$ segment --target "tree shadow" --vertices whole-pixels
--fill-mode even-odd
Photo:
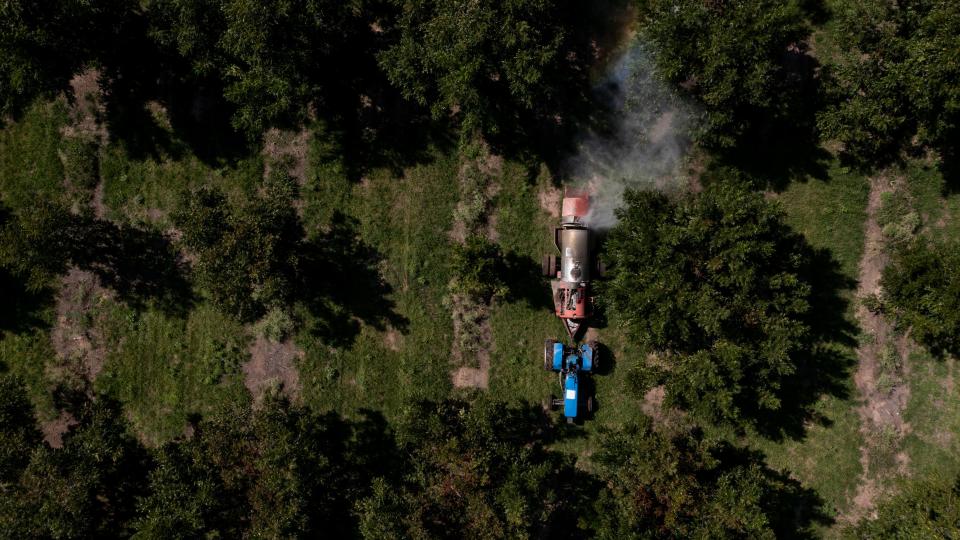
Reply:
[[[504,299],[508,302],[524,302],[530,307],[536,309],[552,309],[552,294],[548,283],[543,279],[541,266],[532,257],[521,255],[512,251],[504,254],[499,269],[500,277],[508,289]]]
[[[29,290],[23,282],[4,268],[0,267],[0,295],[4,300],[5,305],[0,312],[0,332],[7,331],[15,333],[23,333],[35,328],[43,328],[48,326],[48,322],[43,318],[41,311],[53,303],[53,293],[51,289],[45,288],[37,291]]]
[[[823,107],[824,97],[821,78],[816,75],[819,69],[819,62],[809,54],[809,46],[799,43],[787,48],[782,52],[780,63],[783,67],[786,79],[784,85],[789,91],[787,105],[777,112],[773,118],[767,118],[769,112],[762,112],[747,121],[755,128],[743,136],[735,147],[717,152],[719,166],[731,166],[756,179],[762,179],[762,185],[756,185],[757,189],[769,189],[779,192],[786,190],[793,181],[805,181],[809,178],[828,180],[827,164],[832,158],[831,154],[822,147],[816,124],[816,114]]]
[[[746,448],[739,448],[723,442],[716,456],[722,465],[719,470],[709,471],[710,474],[722,473],[740,467],[746,469],[759,465],[760,472],[772,489],[766,490],[765,497],[759,502],[768,518],[777,538],[802,539],[820,538],[814,526],[828,526],[833,524],[834,520],[824,509],[824,501],[815,490],[804,486],[786,472],[774,470],[766,466],[766,456],[761,452]]]
[[[842,273],[838,262],[829,250],[813,248],[805,244],[804,248],[809,255],[799,277],[811,286],[810,307],[803,320],[809,328],[808,334],[793,357],[797,370],[781,381],[780,410],[763,412],[755,415],[755,426],[759,433],[772,440],[781,440],[786,437],[793,439],[804,439],[808,423],[828,427],[833,421],[815,412],[814,407],[821,396],[828,395],[840,399],[849,399],[849,374],[857,359],[849,350],[857,345],[858,327],[847,318],[850,302],[845,296],[855,289],[856,281]]]
[[[383,278],[380,269],[384,257],[359,237],[356,220],[338,211],[334,215],[326,231],[315,237],[306,239],[299,247],[300,272],[298,297],[316,319],[312,332],[334,346],[349,345],[360,332],[361,322],[381,331],[389,326],[403,333],[407,331],[409,321],[396,311],[395,302],[389,297],[394,290]]]
[[[71,258],[78,267],[92,271],[125,302],[135,308],[142,310],[149,302],[170,315],[184,316],[192,306],[194,300],[191,286],[186,277],[186,270],[184,262],[168,237],[156,231],[126,226],[120,226],[105,220],[80,218],[78,238],[83,239],[75,248]]]

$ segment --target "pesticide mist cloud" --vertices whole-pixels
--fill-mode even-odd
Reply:
[[[664,83],[657,78],[650,52],[642,43],[634,42],[611,66],[594,91],[606,107],[606,122],[584,134],[578,143],[577,153],[568,159],[565,166],[570,185],[587,187],[593,195],[590,215],[586,219],[591,227],[605,229],[616,225],[615,209],[621,205],[624,193],[628,188],[673,191],[680,189],[685,183],[677,174],[687,149],[694,116],[692,109]]]

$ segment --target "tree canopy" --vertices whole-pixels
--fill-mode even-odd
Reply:
[[[955,242],[933,245],[922,237],[896,251],[891,262],[884,270],[881,283],[885,299],[889,303],[902,326],[909,328],[911,336],[937,354],[960,355],[960,246]]]
[[[686,195],[677,200],[652,192],[627,192],[624,207],[617,212],[621,222],[611,231],[606,245],[611,277],[603,286],[603,299],[633,337],[648,347],[660,352],[663,364],[658,376],[666,386],[667,403],[689,410],[704,420],[743,424],[762,411],[778,410],[783,381],[797,369],[797,353],[803,348],[809,329],[805,321],[812,289],[801,272],[810,257],[802,239],[785,224],[782,212],[759,195],[732,184],[714,183],[699,195]]]
[[[465,2],[448,2],[432,0],[399,1],[395,4],[401,9],[395,25],[395,41],[379,55],[379,62],[390,80],[408,98],[428,107],[437,118],[452,114],[460,114],[464,131],[494,135],[505,129],[515,129],[529,119],[564,113],[557,106],[584,91],[585,73],[578,67],[589,59],[577,54],[572,23],[577,12],[573,3],[524,0]]]
[[[596,502],[597,538],[708,538],[727,537],[776,538],[786,533],[801,537],[813,518],[822,519],[814,499],[796,480],[766,467],[761,456],[709,438],[697,429],[686,429],[673,433],[656,432],[649,417],[643,416],[639,421],[602,433],[600,448],[594,458],[604,488]]]
[[[691,0],[640,0],[640,34],[652,43],[659,75],[693,97],[703,106],[704,118],[700,142],[711,147],[730,148],[747,136],[775,125],[795,122],[808,99],[807,73],[799,69],[794,58],[803,54],[802,42],[810,32],[800,1],[760,0],[719,1]]]
[[[482,399],[473,403],[451,400],[438,403],[423,402],[415,404],[406,411],[397,428],[398,449],[410,458],[403,473],[393,484],[384,480],[375,483],[372,496],[360,502],[361,530],[366,538],[405,538],[460,537],[483,538],[530,537],[541,531],[551,531],[571,508],[566,508],[564,496],[567,482],[574,482],[575,473],[569,460],[547,451],[537,440],[538,417],[532,409]]]
[[[843,54],[829,69],[826,79],[830,84],[831,105],[822,114],[819,122],[826,135],[842,142],[847,152],[862,163],[895,160],[899,150],[916,142],[933,146],[950,157],[955,153],[960,117],[960,87],[956,83],[960,70],[955,60],[955,52],[960,46],[960,6],[953,2],[898,1],[884,0],[854,1],[837,2],[834,11],[838,40]]]

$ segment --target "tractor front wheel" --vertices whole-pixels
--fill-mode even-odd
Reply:
[[[550,255],[544,255],[542,262],[542,272],[543,276],[548,277],[552,277],[555,273],[555,260],[554,256]]]
[[[545,409],[551,411],[555,410],[555,406],[556,400],[555,396],[552,393],[548,398],[544,400]]]
[[[590,413],[592,413],[594,409],[593,399],[592,396],[587,398],[586,405],[586,410]]]
[[[553,352],[556,341],[551,339],[545,340],[544,353],[544,369],[547,371],[553,371]]]
[[[593,354],[592,361],[592,370],[595,371],[599,368],[601,358],[599,352],[599,343],[594,340],[587,343],[591,349]]]

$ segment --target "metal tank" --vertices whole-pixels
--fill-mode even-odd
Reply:
[[[578,226],[574,228],[564,228],[556,230],[556,243],[560,253],[560,269],[559,280],[570,283],[587,283],[590,279],[590,234],[589,230]]]

